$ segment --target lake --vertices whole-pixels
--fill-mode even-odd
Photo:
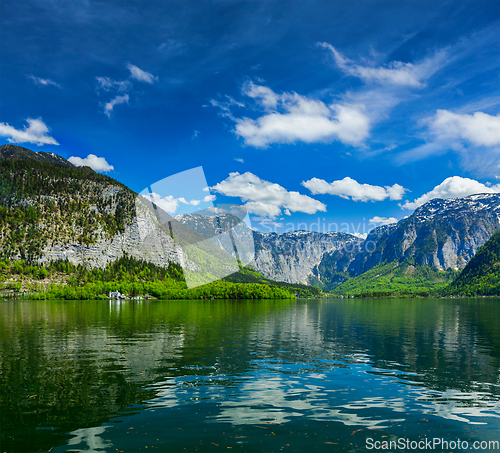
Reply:
[[[398,442],[396,451],[406,451],[418,441],[436,442],[436,451],[455,451],[453,442],[484,442],[500,441],[500,299],[436,300],[432,299],[324,300],[273,301],[0,301],[0,423],[2,452],[104,452],[212,452],[229,451],[252,452],[348,452],[373,451],[384,442]],[[446,449],[437,442],[450,442]],[[484,451],[495,451],[491,443]]]

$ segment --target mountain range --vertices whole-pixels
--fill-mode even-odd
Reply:
[[[88,167],[77,167],[54,153],[36,153],[20,146],[6,145],[0,147],[0,254],[3,259],[32,261],[41,264],[61,259],[90,268],[101,267],[125,255],[166,267],[170,262],[181,263],[185,258],[172,237],[147,206],[137,202],[137,194],[112,178],[96,173]],[[455,271],[463,269],[480,248],[500,229],[500,194],[476,194],[464,198],[431,200],[397,223],[376,228],[370,232],[365,240],[346,233],[298,231],[283,233],[254,233],[255,259],[248,265],[270,280],[311,285],[330,290],[350,284],[371,271],[377,288],[376,278],[389,278],[400,283],[403,277],[430,275],[438,282],[448,281]],[[204,237],[214,236],[236,222],[230,215],[214,217],[191,214],[168,219],[190,227],[194,221]]]

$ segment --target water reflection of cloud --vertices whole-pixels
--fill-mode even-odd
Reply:
[[[238,397],[227,401],[221,401],[221,412],[216,418],[220,421],[228,421],[235,425],[262,423],[286,423],[292,417],[303,416],[305,411],[310,411],[314,406],[305,399],[295,399],[301,394],[308,393],[306,389],[291,387],[283,377],[269,377],[263,378],[257,378],[249,380],[242,385]]]
[[[70,433],[75,436],[68,441],[68,446],[78,447],[78,451],[72,448],[69,450],[90,453],[101,453],[113,445],[111,442],[100,437],[106,430],[110,426],[103,426],[97,427],[79,429]]]
[[[296,417],[305,417],[318,421],[337,421],[349,426],[360,426],[374,428],[387,428],[391,422],[405,421],[402,419],[383,419],[373,417],[373,411],[364,415],[358,413],[367,409],[384,408],[390,408],[398,412],[405,412],[403,398],[394,399],[390,401],[380,398],[364,399],[355,403],[331,407],[332,399],[328,396],[333,392],[351,389],[330,389],[325,386],[313,385],[305,385],[296,381],[288,381],[285,376],[279,377],[268,375],[264,377],[254,377],[241,386],[238,398],[226,401],[221,401],[221,412],[215,417],[219,421],[229,421],[234,425],[268,423],[285,423]],[[317,374],[304,376],[304,381],[308,382],[312,378],[323,377]]]
[[[438,416],[442,418],[463,422],[470,424],[487,424],[483,422],[470,420],[470,418],[479,417],[493,418],[500,419],[500,401],[491,400],[491,394],[484,392],[463,392],[450,389],[443,392],[416,391],[418,394],[415,399],[420,402],[424,413]]]

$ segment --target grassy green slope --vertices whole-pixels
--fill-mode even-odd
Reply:
[[[455,281],[448,286],[442,293],[446,295],[496,295],[500,295],[500,231],[498,231],[481,247],[480,247],[476,254],[462,271]]]
[[[359,276],[351,279],[336,288],[333,293],[341,295],[362,295],[360,294],[373,295],[406,294],[416,294],[434,293],[444,288],[458,273],[452,270],[444,271],[439,271],[427,266],[416,266],[407,261],[400,264],[394,262],[378,265]]]
[[[300,284],[294,284],[283,282],[279,282],[267,279],[267,278],[257,271],[247,266],[246,266],[238,272],[224,278],[224,281],[236,283],[250,283],[265,284],[282,287],[300,296],[306,296],[310,297],[319,296],[322,291],[318,288]]]

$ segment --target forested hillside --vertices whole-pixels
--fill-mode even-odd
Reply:
[[[1,297],[17,297],[21,296],[31,299],[64,299],[68,300],[83,299],[107,299],[110,292],[118,291],[128,298],[147,295],[162,299],[293,299],[295,289],[278,286],[260,276],[265,281],[240,282],[237,275],[233,277],[234,282],[218,281],[188,290],[180,265],[172,263],[167,267],[161,267],[132,257],[124,256],[104,267],[89,269],[82,265],[74,265],[66,261],[56,261],[44,266],[29,264],[22,260],[12,262],[8,260],[0,261]]]
[[[56,159],[33,160],[26,157],[28,150],[18,147],[21,158],[4,158],[5,148],[0,146],[0,258],[17,258],[32,261],[40,257],[45,246],[55,243],[62,244],[72,241],[88,245],[104,237],[113,237],[116,233],[123,232],[126,224],[130,222],[134,211],[134,193],[122,184],[87,167],[75,167],[68,163],[61,163]]]

